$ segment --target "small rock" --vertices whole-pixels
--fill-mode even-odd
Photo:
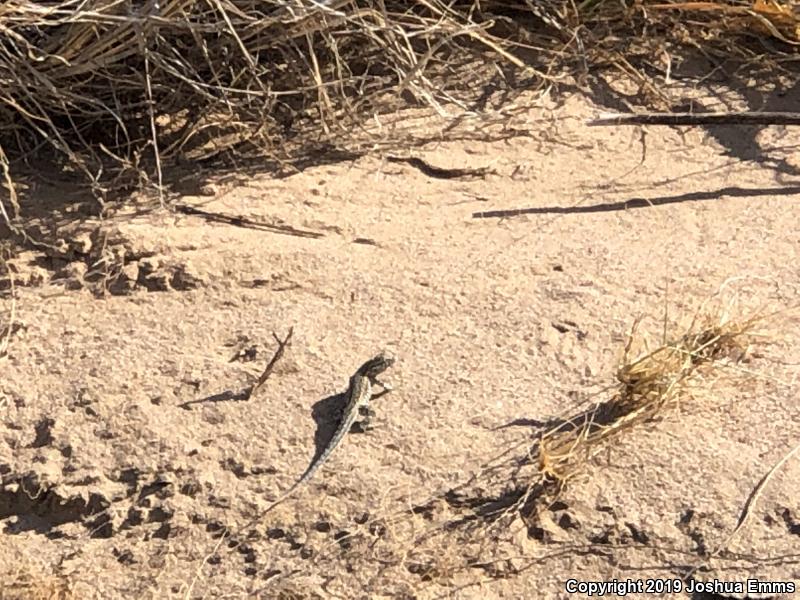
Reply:
[[[511,525],[510,530],[514,532],[512,540],[513,544],[521,555],[529,555],[537,550],[537,542],[529,536],[528,526],[519,516]]]
[[[57,278],[66,280],[66,285],[68,289],[79,289],[83,287],[88,269],[86,263],[79,261],[73,261],[67,265],[56,274]]]
[[[146,277],[157,272],[161,268],[162,262],[160,258],[156,256],[152,256],[143,258],[138,261],[139,268],[142,274]]]
[[[199,187],[198,191],[200,195],[209,197],[212,196],[216,196],[219,192],[219,185],[212,183],[207,183]]]
[[[198,271],[191,262],[187,261],[182,264],[175,267],[171,283],[174,290],[185,290],[197,288],[207,283],[205,276]]]
[[[58,238],[55,242],[48,250],[49,250],[54,254],[47,253],[51,255],[62,256],[68,254],[69,250],[69,244],[62,238]]]
[[[24,286],[34,286],[46,283],[50,278],[50,273],[46,268],[36,266],[31,268],[26,272],[22,273],[20,277],[16,279],[17,283]]]
[[[133,282],[137,282],[139,275],[139,267],[138,263],[133,262],[125,265],[121,270],[120,276],[123,278]]]
[[[69,247],[76,254],[83,255],[87,255],[91,252],[92,244],[91,235],[87,232],[83,232],[78,234],[70,240]]]
[[[131,262],[122,267],[117,277],[109,287],[112,293],[117,294],[124,294],[129,292],[136,288],[139,277],[139,268],[136,262]]]
[[[549,511],[541,511],[538,515],[538,525],[543,531],[546,541],[559,542],[570,542],[570,536],[566,534],[565,529],[555,521],[552,515]]]

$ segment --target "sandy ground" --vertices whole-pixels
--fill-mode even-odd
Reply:
[[[656,340],[666,306],[670,320],[684,321],[724,283],[741,292],[742,309],[784,310],[797,305],[800,276],[799,133],[779,128],[718,130],[649,128],[643,144],[639,128],[585,128],[584,121],[598,110],[574,98],[556,109],[546,135],[482,142],[445,142],[409,152],[437,167],[491,167],[493,173],[469,180],[435,178],[414,165],[373,157],[307,169],[281,181],[262,175],[179,199],[184,212],[169,212],[150,200],[127,205],[103,221],[78,216],[87,199],[56,196],[61,244],[16,252],[9,261],[16,284],[0,295],[0,322],[9,333],[7,351],[0,361],[0,511],[2,598],[538,598],[588,597],[566,592],[566,580],[673,579],[695,564],[702,580],[800,582],[800,455],[789,459],[765,484],[737,535],[728,541],[749,496],[765,473],[800,441],[798,312],[782,312],[741,364],[694,381],[678,406],[656,422],[631,430],[593,458],[553,505],[541,509],[536,528],[519,517],[494,522],[482,509],[506,506],[526,481],[506,461],[524,459],[544,421],[573,412],[612,383],[627,333],[637,316]],[[375,403],[374,431],[348,436],[318,475],[294,496],[243,530],[304,471],[335,419],[337,403],[354,369],[382,349],[398,357],[385,377],[396,389]],[[251,399],[241,392],[254,382],[291,326],[294,339],[264,387]],[[674,597],[722,598],[683,591]],[[108,293],[97,294],[100,276]]]

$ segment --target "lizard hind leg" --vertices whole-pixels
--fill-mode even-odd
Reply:
[[[351,432],[356,433],[364,433],[373,429],[374,428],[371,421],[375,414],[373,410],[367,405],[365,405],[358,408],[359,414],[362,418],[360,421],[356,421],[351,427]]]

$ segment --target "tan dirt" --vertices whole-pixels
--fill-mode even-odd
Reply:
[[[170,212],[149,201],[127,205],[105,220],[69,218],[67,199],[55,248],[23,251],[9,261],[17,285],[0,296],[0,334],[11,323],[7,355],[0,359],[0,554],[1,598],[567,598],[566,580],[680,578],[681,568],[710,562],[705,579],[800,582],[800,455],[788,460],[761,491],[745,524],[720,557],[704,561],[732,532],[748,497],[764,474],[800,441],[798,313],[782,312],[743,363],[694,382],[678,406],[657,422],[632,430],[595,456],[554,505],[541,509],[536,528],[519,517],[493,523],[485,507],[503,508],[526,481],[497,456],[524,458],[543,422],[575,411],[580,402],[610,385],[630,327],[637,316],[657,339],[666,306],[670,319],[682,322],[727,281],[747,297],[746,308],[791,309],[800,299],[800,175],[796,129],[741,129],[741,136],[710,137],[700,129],[648,128],[643,151],[639,128],[586,128],[583,122],[598,110],[575,98],[558,107],[546,135],[481,142],[447,141],[408,152],[439,168],[492,167],[494,173],[471,180],[433,178],[412,164],[370,157],[307,169],[282,181],[261,175],[178,200],[196,212]],[[316,477],[290,500],[262,517],[250,533],[238,531],[293,483],[314,456],[315,442],[335,421],[337,397],[358,365],[385,348],[398,358],[385,377],[396,389],[375,403],[374,431],[349,435]],[[254,399],[242,393],[251,386],[291,326],[295,337],[270,378]],[[473,213],[516,210],[505,218],[474,218]],[[247,218],[222,223],[206,214]],[[547,115],[531,108],[531,120]]]

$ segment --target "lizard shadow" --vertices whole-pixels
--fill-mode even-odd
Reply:
[[[202,398],[186,401],[177,405],[180,408],[187,410],[191,410],[192,405],[204,403],[210,403],[232,401],[245,401],[249,399],[250,395],[250,387],[236,392],[229,390]]]

